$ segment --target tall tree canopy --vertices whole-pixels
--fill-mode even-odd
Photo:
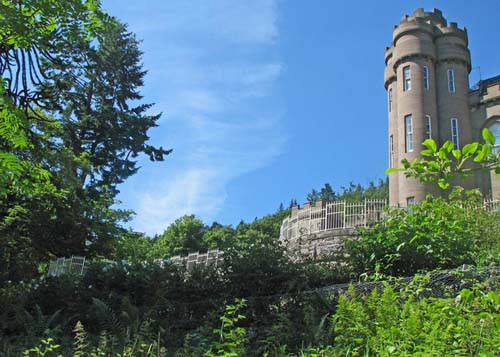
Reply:
[[[39,189],[39,184],[48,184],[48,173],[39,165],[34,164],[25,154],[31,147],[39,133],[36,128],[42,118],[39,109],[44,106],[45,98],[41,92],[41,85],[47,73],[42,69],[42,62],[52,63],[61,62],[71,53],[69,44],[75,42],[87,42],[97,37],[104,22],[109,19],[100,9],[99,2],[94,0],[25,0],[21,1],[0,1],[0,8],[0,196],[5,196],[9,190],[28,191]],[[71,73],[69,63],[65,69]]]
[[[152,105],[142,103],[139,89],[143,86],[145,72],[142,67],[138,41],[125,25],[101,11],[99,2],[92,0],[30,0],[0,2],[0,155],[0,234],[4,238],[0,243],[0,278],[16,279],[23,275],[27,277],[36,270],[36,262],[70,254],[107,255],[110,249],[109,242],[128,233],[121,227],[121,222],[128,220],[132,213],[114,208],[119,184],[137,171],[137,156],[143,152],[154,161],[161,161],[171,151],[149,145],[147,131],[156,125],[159,114],[149,114]]]

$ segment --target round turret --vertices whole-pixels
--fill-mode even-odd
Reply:
[[[389,156],[390,166],[400,166],[400,161],[405,158],[411,161],[416,158],[421,158],[422,142],[430,137],[440,144],[447,140],[454,140],[459,147],[462,139],[464,143],[470,141],[470,120],[468,106],[468,74],[471,68],[466,29],[459,29],[456,23],[447,23],[440,10],[434,9],[431,13],[419,8],[411,16],[405,15],[399,25],[394,28],[391,47],[385,50],[384,85],[388,92],[389,110]],[[428,185],[413,179],[408,179],[402,174],[393,174],[389,179],[390,203],[406,205],[424,199],[427,193],[439,193]]]

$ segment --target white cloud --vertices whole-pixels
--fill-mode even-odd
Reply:
[[[283,150],[285,139],[281,120],[283,109],[273,90],[273,86],[281,74],[282,66],[276,58],[274,46],[278,35],[277,23],[278,15],[277,0],[237,1],[231,0],[191,1],[180,0],[160,2],[143,10],[142,4],[128,7],[130,27],[144,39],[144,62],[148,71],[146,100],[156,102],[155,110],[163,111],[160,127],[153,132],[152,142],[175,150],[164,165],[153,167],[141,162],[145,167],[131,180],[124,184],[121,198],[126,205],[128,198],[136,203],[129,204],[137,213],[133,228],[152,234],[160,233],[175,219],[185,214],[196,214],[208,222],[214,218],[220,210],[227,196],[226,187],[232,180],[269,164]]]
[[[193,168],[178,173],[162,184],[155,185],[154,189],[141,193],[139,210],[135,221],[136,229],[152,234],[157,233],[161,233],[166,227],[166,223],[172,222],[183,215],[195,213],[205,219],[211,219],[214,213],[224,200],[223,187],[219,184],[220,173],[206,168]]]
[[[232,43],[259,44],[267,44],[274,41],[278,35],[277,24],[277,0],[269,0],[236,1],[231,0],[171,0],[167,1],[158,1],[147,6],[140,2],[130,5],[129,11],[137,16],[136,29],[139,33],[147,33],[174,34],[187,40],[189,36],[211,38]]]

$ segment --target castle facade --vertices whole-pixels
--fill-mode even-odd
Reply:
[[[489,128],[496,137],[496,144],[500,143],[500,76],[479,81],[477,88],[470,89],[469,78],[471,63],[466,27],[460,28],[453,22],[448,23],[440,10],[435,9],[431,12],[426,12],[422,9],[416,9],[412,16],[405,15],[398,26],[394,27],[391,47],[386,48],[384,82],[388,97],[389,131],[389,167],[398,167],[403,158],[410,160],[421,158],[422,142],[428,138],[434,139],[439,146],[449,139],[457,150],[470,142],[482,140],[481,133],[483,128]],[[394,173],[389,176],[389,189],[390,205],[410,205],[425,198],[428,193],[439,195],[439,190],[433,185],[422,183],[415,179],[405,177],[404,173]],[[479,188],[485,195],[500,199],[500,177],[491,172],[483,172],[460,184],[467,188]]]

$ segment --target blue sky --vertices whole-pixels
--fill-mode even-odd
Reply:
[[[479,67],[483,79],[500,74],[499,21],[500,1],[365,1],[203,0],[103,0],[103,8],[129,25],[141,41],[144,67],[148,72],[142,93],[146,102],[155,102],[154,111],[163,113],[158,127],[150,131],[151,143],[175,150],[163,163],[150,163],[145,157],[140,160],[141,170],[121,186],[121,207],[134,210],[137,214],[131,225],[134,229],[150,234],[161,233],[174,220],[185,214],[195,214],[209,224],[213,221],[235,225],[241,220],[249,221],[275,211],[282,201],[286,206],[293,197],[301,203],[312,188],[320,188],[327,181],[337,190],[351,182],[364,184],[383,177],[387,164],[387,129],[386,94],[383,86],[384,48],[390,45],[392,29],[405,14],[411,14],[415,8],[423,7],[428,11],[439,7],[447,19],[468,28],[473,67]],[[479,80],[479,69],[472,69],[471,83]]]

